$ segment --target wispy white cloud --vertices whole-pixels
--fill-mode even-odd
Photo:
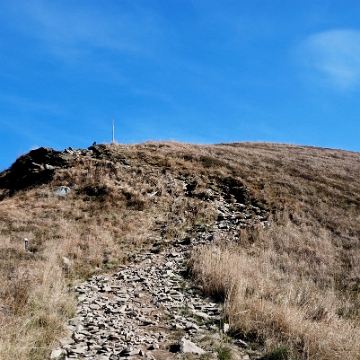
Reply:
[[[354,30],[332,30],[314,34],[310,36],[297,47],[296,54],[300,63],[308,72],[307,74],[321,85],[326,86],[340,90],[352,90],[360,85],[360,31]]]
[[[27,36],[36,39],[46,46],[47,50],[59,57],[68,59],[85,56],[98,49],[133,54],[151,52],[154,43],[159,44],[159,28],[157,24],[157,20],[148,8],[144,9],[134,4],[126,8],[109,3],[102,3],[101,7],[96,1],[96,7],[91,1],[86,3],[69,1],[57,2],[49,2],[41,0],[32,0],[27,2],[15,1],[9,9],[12,13],[12,25]]]

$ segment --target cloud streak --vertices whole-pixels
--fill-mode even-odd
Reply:
[[[360,84],[360,31],[354,30],[332,30],[314,34],[308,37],[297,49],[296,54],[300,60],[302,66],[307,70],[309,75],[321,85],[344,91],[356,89]]]
[[[15,2],[11,9],[16,28],[28,36],[38,40],[45,45],[50,52],[59,57],[66,59],[87,56],[97,49],[131,54],[133,55],[151,53],[154,47],[162,41],[157,41],[160,35],[157,20],[149,10],[133,5],[129,7],[114,9],[104,6],[96,6],[90,1],[84,7],[82,2],[77,3],[66,1],[59,4],[46,2],[39,0],[34,0],[26,3],[20,2]]]

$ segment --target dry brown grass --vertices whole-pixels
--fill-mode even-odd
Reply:
[[[325,232],[317,234],[298,228],[291,224],[284,226],[274,225],[271,230],[258,234],[257,241],[249,247],[241,245],[237,246],[211,245],[198,249],[192,254],[191,269],[195,277],[202,285],[207,294],[219,296],[225,300],[226,314],[233,333],[247,341],[264,343],[265,349],[270,352],[281,344],[289,349],[295,359],[358,359],[360,349],[360,330],[358,316],[350,309],[353,305],[347,295],[337,291],[334,273],[340,265],[337,258],[336,249],[331,243],[329,234]]]
[[[264,342],[268,350],[284,344],[300,359],[359,359],[359,336],[360,248],[358,239],[360,235],[360,185],[359,180],[360,154],[336,150],[284,145],[254,143],[201,146],[186,144],[149,142],[137,145],[100,145],[95,147],[93,156],[83,155],[73,159],[69,168],[57,169],[52,177],[42,177],[43,183],[32,187],[30,177],[23,190],[0,189],[0,280],[2,284],[0,299],[0,359],[45,359],[52,343],[63,335],[64,320],[71,315],[75,295],[67,291],[69,286],[97,272],[116,270],[116,265],[131,259],[134,252],[157,243],[163,238],[173,240],[194,235],[195,229],[214,220],[216,215],[213,203],[209,199],[208,190],[224,193],[230,201],[250,202],[270,209],[272,227],[267,230],[257,229],[239,234],[239,245],[220,244],[204,249],[191,260],[193,276],[204,285],[206,292],[224,296],[233,332]],[[72,193],[64,198],[54,196],[50,191],[60,185],[72,187]],[[62,269],[62,256],[69,258],[72,264],[69,273]],[[32,254],[24,253],[23,237],[29,238]],[[19,158],[20,171],[28,159]],[[2,182],[8,172],[0,175]]]

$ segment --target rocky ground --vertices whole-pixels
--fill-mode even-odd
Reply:
[[[202,292],[186,275],[186,263],[189,253],[193,247],[221,239],[237,241],[238,230],[258,223],[268,227],[267,212],[254,206],[227,202],[218,195],[214,203],[218,211],[218,221],[211,225],[209,230],[191,239],[174,243],[164,249],[136,254],[132,264],[121,266],[119,271],[110,276],[95,276],[74,289],[78,295],[77,315],[68,323],[69,337],[61,340],[58,347],[51,352],[51,359],[73,359],[113,360],[122,358],[133,359],[259,359],[261,354],[251,350],[247,343],[239,339],[234,339],[227,335],[228,325],[224,319],[222,304],[202,296]]]

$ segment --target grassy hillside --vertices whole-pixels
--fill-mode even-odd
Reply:
[[[360,359],[359,301],[360,275],[360,154],[336,150],[262,143],[240,143],[205,146],[175,143],[159,143],[149,142],[137,145],[98,145],[85,150],[59,152],[42,148],[20,157],[8,170],[0,174],[0,310],[0,359],[45,359],[49,354],[49,348],[54,340],[62,336],[64,323],[72,314],[75,302],[74,295],[66,290],[76,283],[94,274],[116,269],[118,265],[131,262],[136,251],[147,248],[157,252],[171,246],[173,241],[190,237],[206,230],[218,217],[216,201],[220,194],[229,203],[253,204],[265,211],[270,227],[255,225],[239,230],[234,241],[222,237],[206,247],[195,248],[189,263],[189,272],[207,293],[225,301],[227,315],[233,335],[263,348],[265,353],[278,352],[292,359]],[[60,186],[67,186],[72,190],[67,196],[55,196],[52,191]],[[24,252],[24,238],[28,238],[31,253]],[[71,261],[70,269],[64,262],[63,256]]]

